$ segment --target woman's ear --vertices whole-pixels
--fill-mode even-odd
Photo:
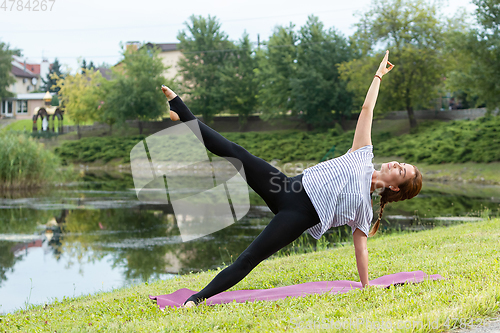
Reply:
[[[400,190],[399,187],[395,186],[389,186],[389,187],[392,191],[397,192]]]

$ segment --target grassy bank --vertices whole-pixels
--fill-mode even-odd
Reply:
[[[424,163],[420,164],[420,163],[417,164],[425,176],[425,179],[431,181],[447,182],[466,183],[493,184],[500,185],[500,172],[497,171],[500,169],[500,162],[484,163],[467,162],[458,164],[448,163],[432,165]]]
[[[18,131],[22,132],[24,131],[31,132],[33,127],[33,120],[31,119],[23,119],[14,122],[5,126],[5,127],[1,129],[2,132],[13,131]],[[69,118],[66,115],[63,121],[63,125],[72,126],[76,125],[74,121]],[[79,125],[81,125],[82,126],[87,125],[91,125],[94,123],[92,122],[85,122]],[[41,120],[38,121],[41,122]]]
[[[500,126],[500,117],[485,117],[472,121],[463,120],[450,122],[428,121],[422,122],[416,132],[411,134],[401,134],[400,129],[402,125],[397,122],[392,130],[385,124],[375,123],[372,136],[375,156],[393,156],[411,163],[441,164],[446,163],[463,163],[467,162],[486,163],[500,161],[500,137],[497,130]],[[318,132],[307,132],[295,130],[260,132],[234,132],[220,133],[228,139],[244,147],[253,154],[269,161],[276,159],[284,163],[302,160],[309,161],[319,161],[335,145],[335,157],[343,154],[351,147],[354,131],[343,131],[339,125],[326,131]],[[55,151],[70,163],[76,162],[91,163],[98,161],[108,162],[114,159],[122,159],[122,163],[127,163],[130,151],[126,150],[114,151],[114,147],[118,139],[122,145],[132,146],[144,137],[135,135],[126,137],[100,137],[84,138],[78,141],[71,141],[65,142]]]
[[[359,292],[352,292],[340,295],[314,295],[271,302],[261,302],[198,307],[194,309],[171,309],[161,312],[147,296],[170,293],[180,288],[199,290],[218,272],[212,271],[179,277],[173,280],[138,285],[130,288],[89,296],[63,299],[44,306],[32,307],[1,318],[0,331],[86,331],[93,332],[102,331],[125,332],[148,331],[153,332],[176,331],[204,332],[211,331],[287,331],[313,324],[318,325],[343,321],[368,320],[372,322],[381,321],[395,323],[399,321],[421,323],[428,326],[416,327],[415,332],[446,331],[474,319],[477,324],[479,319],[498,315],[500,308],[500,252],[497,244],[500,234],[500,220],[496,219],[419,232],[385,235],[369,239],[370,263],[370,278],[402,271],[422,270],[429,274],[440,274],[446,279],[438,281],[429,281],[419,284],[394,287],[387,289],[372,288]],[[263,262],[245,279],[232,289],[256,289],[276,287],[312,281],[345,279],[358,280],[353,248],[349,245],[319,252],[269,259]],[[377,327],[363,326],[363,332],[377,332]],[[324,331],[334,331],[331,326]],[[437,324],[437,329],[428,328]],[[359,331],[354,328],[346,331]]]

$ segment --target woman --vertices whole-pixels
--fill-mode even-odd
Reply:
[[[318,164],[304,170],[303,174],[293,177],[288,177],[265,161],[251,154],[240,146],[228,140],[198,120],[204,143],[207,149],[218,156],[237,158],[243,165],[248,185],[263,198],[275,216],[262,232],[237,259],[234,263],[223,270],[202,290],[186,300],[183,306],[192,307],[214,295],[229,289],[244,278],[259,263],[296,239],[306,230],[317,239],[331,227],[347,224],[352,227],[357,267],[361,282],[364,287],[369,286],[368,267],[367,236],[375,234],[378,229],[384,208],[386,203],[409,199],[418,194],[422,185],[422,176],[417,168],[409,164],[393,162],[383,164],[380,171],[373,170],[371,132],[373,112],[382,78],[386,74],[394,67],[388,60],[388,50],[374,77],[368,92],[357,123],[352,147],[345,155]],[[170,116],[172,120],[180,120],[184,122],[196,119],[178,96],[166,86],[161,87],[170,104]],[[379,217],[371,231],[369,230],[373,215],[371,200],[371,193],[376,190],[381,194]]]

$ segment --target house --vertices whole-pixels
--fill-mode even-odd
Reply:
[[[137,50],[138,48],[145,47],[149,48],[156,47],[160,49],[160,53],[159,55],[161,58],[163,63],[167,69],[164,74],[166,79],[172,79],[176,78],[178,81],[182,80],[182,77],[176,77],[178,73],[179,69],[178,63],[180,58],[182,57],[182,53],[177,47],[179,43],[147,43],[142,46],[140,42],[134,41],[130,41],[126,43],[126,50],[133,49]],[[120,68],[123,64],[121,60],[120,62],[113,66],[115,68]]]
[[[176,43],[164,43],[156,44],[152,43],[148,43],[144,45],[147,47],[156,47],[160,48],[160,53],[159,55],[162,59],[163,64],[168,68],[165,73],[165,78],[170,79],[174,79],[178,73],[179,68],[178,65],[179,60],[182,56],[182,52],[177,48],[178,44]],[[180,80],[179,76],[177,79]]]
[[[46,77],[49,71],[50,65],[46,59],[40,64],[31,64],[24,61],[19,57],[13,56],[10,75],[15,78],[15,82],[6,89],[15,95],[12,97],[2,99],[0,103],[1,113],[1,118],[29,119],[33,118],[35,108],[45,106],[43,98],[46,93],[31,93],[40,89],[41,81],[40,77]]]

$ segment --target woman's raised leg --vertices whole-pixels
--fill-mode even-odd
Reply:
[[[248,184],[255,192],[261,196],[272,211],[276,214],[279,210],[281,194],[285,186],[287,176],[273,166],[262,159],[251,154],[245,149],[237,144],[230,141],[199,120],[197,120],[205,147],[212,153],[221,157],[232,157],[238,159],[243,165],[245,173],[245,177]],[[169,102],[171,110],[176,112],[171,112],[171,119],[174,120],[178,117],[183,122],[185,122],[197,119],[183,102],[174,92],[165,86],[161,87]]]

